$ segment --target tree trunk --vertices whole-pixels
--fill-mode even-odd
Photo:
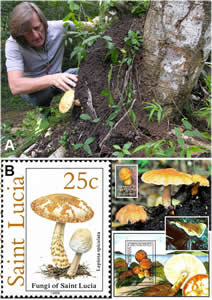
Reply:
[[[154,101],[159,103],[168,117],[172,119],[177,113],[181,112],[189,97],[194,86],[198,79],[205,61],[207,60],[210,50],[210,16],[211,8],[210,1],[198,1],[185,0],[181,1],[151,1],[145,24],[144,33],[144,53],[141,66],[142,70],[141,73],[142,79],[152,92],[152,99],[147,101]]]

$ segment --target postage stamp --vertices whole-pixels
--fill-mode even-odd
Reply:
[[[126,198],[124,197],[137,198],[138,196],[138,166],[134,164],[135,165],[117,165],[119,164],[115,165],[115,192],[116,198]]]
[[[162,232],[142,233],[138,231],[126,232],[113,233],[113,292],[113,297],[167,297],[174,296],[178,297],[191,296],[209,296],[209,255],[208,251],[166,251],[166,235]]]
[[[2,297],[19,296],[27,297],[52,296],[60,297],[95,296],[110,297],[110,265],[109,200],[110,167],[109,162],[97,161],[34,161],[2,160],[3,179],[2,216],[3,256],[1,288],[3,292]]]

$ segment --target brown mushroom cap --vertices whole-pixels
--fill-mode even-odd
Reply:
[[[148,220],[148,216],[143,206],[136,206],[138,205],[131,203],[133,204],[128,204],[121,208],[117,213],[115,218],[122,224],[134,223],[139,221],[144,222],[145,222]]]
[[[126,168],[121,168],[119,172],[119,176],[120,180],[126,180],[130,178],[131,177],[131,173],[130,169]]]
[[[74,90],[70,90],[66,92],[61,99],[59,105],[59,110],[61,113],[65,113],[71,108],[74,103]]]
[[[202,176],[198,174],[194,174],[193,176],[192,174],[192,179],[194,183],[198,183],[197,182],[202,186],[209,186],[209,182],[208,179],[203,176]]]
[[[201,237],[203,234],[207,226],[203,223],[197,223],[185,222],[175,221],[177,222],[172,221],[169,223],[174,223],[177,227],[181,228],[190,236],[194,236]]]
[[[92,218],[94,213],[92,209],[87,205],[85,201],[81,200],[77,197],[66,194],[51,194],[46,196],[43,196],[35,200],[31,203],[31,207],[34,212],[42,217],[58,222],[62,223],[71,222],[69,223],[83,222],[87,221]]]
[[[189,185],[193,183],[192,176],[188,174],[181,172],[178,171],[172,168],[166,168],[168,169],[163,169],[151,170],[144,173],[141,178],[143,182],[148,183],[152,183],[152,184],[168,186],[169,185],[183,185],[181,184]]]

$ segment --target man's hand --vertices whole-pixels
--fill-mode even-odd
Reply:
[[[55,73],[57,74],[50,75],[52,80],[52,85],[64,91],[65,92],[71,89],[71,87],[76,87],[76,83],[78,80],[78,76],[73,74],[65,73]]]

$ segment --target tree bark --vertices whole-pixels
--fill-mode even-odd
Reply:
[[[175,117],[177,113],[181,112],[184,106],[187,102],[194,86],[198,79],[204,64],[208,57],[210,52],[211,44],[210,37],[211,7],[210,1],[198,1],[186,0],[172,1],[150,1],[150,5],[145,24],[144,33],[144,53],[141,66],[142,68],[141,74],[142,78],[152,92],[153,98],[147,101],[157,102],[162,106],[163,110],[169,118]]]

